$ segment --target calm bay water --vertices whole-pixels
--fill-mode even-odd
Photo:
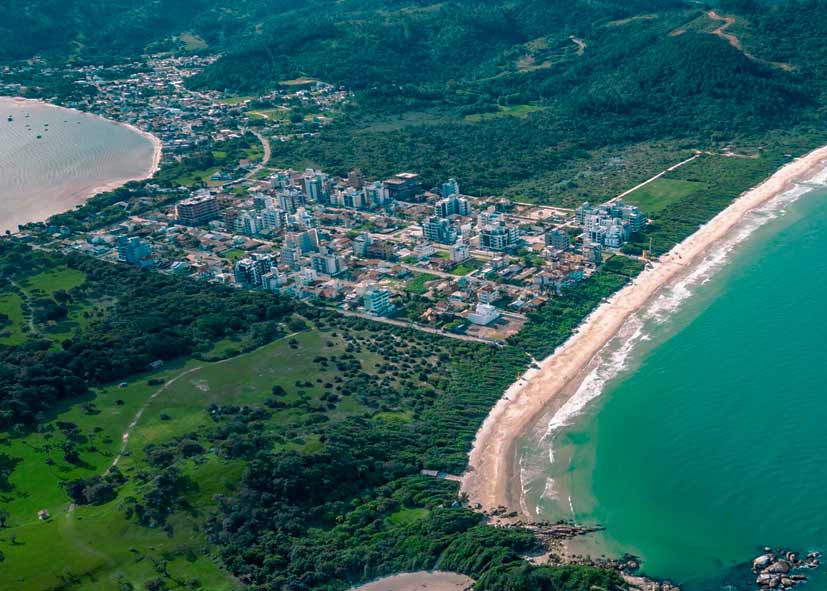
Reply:
[[[153,164],[154,146],[148,138],[124,126],[90,115],[33,102],[0,97],[0,232],[16,231],[18,224],[43,220],[53,214],[68,210],[81,203],[96,189],[113,182],[144,177]]]
[[[642,556],[646,573],[671,579],[689,590],[720,589],[725,583],[752,590],[747,563],[764,544],[802,551],[827,548],[827,310],[827,190],[816,189],[799,200],[758,211],[736,241],[720,248],[691,278],[667,291],[604,356],[604,364],[615,368],[595,373],[579,394],[587,400],[602,391],[577,417],[555,417],[543,442],[524,442],[525,500],[545,518],[574,517],[581,522],[598,522],[608,529],[583,547],[611,554],[628,551]],[[827,589],[827,572],[815,571],[808,589]],[[553,463],[549,465],[549,442],[553,443]]]

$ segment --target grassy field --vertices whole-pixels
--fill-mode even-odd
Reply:
[[[422,294],[427,290],[426,283],[439,279],[439,277],[435,275],[427,273],[421,273],[406,283],[405,290],[411,293],[418,294]]]
[[[15,345],[23,343],[26,339],[26,334],[24,328],[26,321],[22,309],[23,301],[19,295],[15,293],[5,293],[0,295],[0,314],[8,318],[8,324],[0,325],[0,345]]]
[[[8,528],[0,531],[0,551],[6,558],[0,573],[0,588],[24,591],[51,589],[104,591],[129,582],[138,590],[148,578],[162,577],[172,589],[199,588],[221,591],[235,589],[235,582],[217,566],[200,529],[216,494],[231,494],[240,479],[245,462],[228,459],[212,451],[187,461],[183,472],[195,485],[185,495],[191,510],[170,517],[171,533],[127,520],[121,507],[125,498],[141,495],[141,484],[135,475],[149,467],[144,449],[149,444],[162,444],[191,433],[205,433],[214,423],[206,409],[210,405],[261,405],[278,385],[284,389],[286,407],[273,410],[267,428],[281,437],[279,447],[307,453],[321,447],[318,437],[307,431],[310,412],[322,412],[333,422],[369,411],[355,395],[343,395],[335,406],[325,397],[340,372],[335,365],[319,366],[319,358],[344,354],[353,347],[338,334],[309,330],[220,362],[188,360],[168,364],[162,370],[136,377],[125,383],[98,389],[83,399],[72,400],[57,408],[37,432],[0,438],[0,508],[9,513]],[[118,465],[128,479],[115,500],[102,505],[79,506],[70,510],[70,500],[62,486],[65,481],[104,473],[121,448],[122,435],[141,408],[142,416],[129,435],[127,450]],[[375,374],[382,358],[366,349],[356,352],[363,371]],[[63,457],[63,444],[74,440],[80,459],[71,463]],[[404,411],[377,413],[377,420],[405,420]],[[52,518],[40,522],[37,512],[47,508]],[[415,519],[414,514],[399,514],[400,521]],[[164,380],[164,385],[150,385],[147,380]]]
[[[260,109],[248,111],[247,115],[252,118],[257,119],[263,119],[273,121],[288,121],[290,113],[289,109],[279,108],[273,108],[271,109]]]
[[[75,330],[84,326],[88,321],[86,314],[92,308],[80,300],[67,303],[68,315],[60,321],[47,321],[37,322],[32,319],[31,312],[24,312],[24,304],[31,304],[39,299],[53,298],[56,292],[61,291],[68,292],[84,283],[85,275],[79,271],[64,267],[46,272],[38,273],[29,277],[19,285],[19,292],[8,291],[0,295],[0,312],[9,318],[10,323],[5,326],[0,326],[0,345],[13,345],[22,343],[26,338],[26,329],[30,323],[36,331],[57,343],[71,336]]]
[[[708,187],[707,183],[667,178],[660,178],[635,191],[624,198],[625,202],[637,206],[644,212],[651,215],[658,213],[668,206],[680,201],[696,192]]]
[[[525,105],[518,105],[500,106],[498,111],[487,113],[479,113],[465,116],[464,119],[469,122],[479,122],[504,117],[526,117],[532,113],[542,111],[544,107],[536,105]]]
[[[449,272],[453,275],[459,276],[463,276],[468,274],[482,267],[483,263],[477,259],[472,258],[458,264],[451,268]]]
[[[234,96],[230,97],[227,97],[221,100],[222,103],[229,105],[235,105],[239,104],[244,103],[255,98],[255,96]]]
[[[221,257],[230,260],[233,264],[238,260],[247,256],[247,252],[240,249],[234,248],[224,252],[220,254]]]
[[[186,32],[179,35],[178,38],[184,45],[184,49],[187,51],[197,51],[206,49],[208,46],[207,42],[199,36],[190,32]]]

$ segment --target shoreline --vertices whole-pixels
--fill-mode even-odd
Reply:
[[[85,116],[96,118],[111,124],[124,127],[148,140],[153,146],[153,156],[149,166],[146,171],[140,175],[114,179],[90,188],[85,188],[73,193],[73,197],[77,197],[77,203],[69,209],[51,214],[44,220],[31,220],[25,223],[45,222],[51,217],[77,208],[93,197],[101,193],[112,191],[130,182],[149,180],[159,171],[163,152],[163,142],[155,135],[139,128],[132,124],[107,118],[97,114],[84,111],[47,102],[41,99],[33,99],[17,96],[0,96],[0,99],[7,99],[16,105],[21,106],[33,103],[53,109],[61,109]]]
[[[536,366],[532,365],[504,394],[492,409],[477,434],[469,457],[469,467],[463,477],[461,492],[467,494],[471,506],[487,511],[516,512],[520,519],[529,520],[533,518],[523,504],[517,443],[545,416],[550,416],[573,396],[586,376],[595,358],[609,341],[623,328],[627,319],[657,296],[662,288],[688,270],[705,254],[709,247],[723,238],[752,210],[766,203],[787,190],[799,179],[822,167],[822,161],[827,159],[827,146],[822,146],[788,163],[763,182],[743,193],[726,208],[646,269],[631,282],[606,300],[587,317],[563,345]],[[515,521],[500,517],[499,522]]]

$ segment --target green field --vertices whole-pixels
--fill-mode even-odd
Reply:
[[[482,262],[477,259],[472,258],[458,264],[451,268],[449,272],[453,275],[459,276],[463,276],[468,274],[482,267]]]
[[[219,102],[229,105],[235,105],[244,103],[257,97],[249,95],[245,95],[243,96],[233,96],[224,98]]]
[[[207,42],[199,36],[190,32],[186,32],[179,35],[178,38],[184,45],[184,49],[187,51],[197,51],[206,49],[208,46]]]
[[[288,121],[290,113],[289,109],[280,108],[272,108],[270,109],[259,109],[248,111],[247,115],[252,118],[257,119],[262,119],[272,121]]]
[[[24,312],[24,306],[33,304],[40,300],[53,299],[57,291],[68,292],[84,283],[86,275],[76,270],[63,267],[32,275],[17,286],[18,292],[0,293],[0,313],[8,317],[9,321],[5,326],[0,325],[0,345],[13,345],[22,343],[26,338],[26,332],[30,325],[34,330],[57,343],[71,336],[76,329],[85,325],[88,321],[86,314],[91,308],[83,302],[74,300],[66,303],[68,311],[66,317],[60,320],[39,321],[33,320],[31,310]]]
[[[183,495],[190,509],[169,517],[170,531],[143,526],[124,517],[123,499],[143,494],[137,474],[149,467],[144,449],[148,444],[162,444],[191,433],[204,433],[214,424],[206,408],[210,405],[261,405],[277,385],[284,388],[287,407],[273,411],[267,427],[281,442],[278,447],[309,453],[320,448],[319,438],[307,430],[309,412],[322,412],[333,422],[369,411],[355,396],[344,396],[334,407],[324,398],[330,391],[322,386],[341,374],[335,365],[319,367],[319,356],[342,355],[351,346],[340,336],[313,330],[283,338],[246,354],[215,363],[193,360],[167,364],[161,371],[134,377],[122,385],[99,388],[87,397],[61,404],[38,431],[17,438],[9,434],[0,439],[0,507],[9,513],[8,527],[0,536],[0,551],[5,556],[4,569],[0,569],[0,588],[21,590],[64,589],[109,590],[127,582],[142,590],[145,580],[159,576],[172,588],[198,588],[222,591],[236,588],[231,578],[216,566],[200,528],[207,513],[214,507],[213,495],[231,493],[240,480],[245,461],[224,458],[213,450],[186,462],[182,471],[195,485]],[[128,479],[115,499],[105,504],[70,507],[70,499],[60,484],[70,480],[104,473],[119,452],[123,433],[142,408],[140,419],[130,433],[126,450],[118,465]],[[368,350],[358,353],[362,370],[375,375],[381,358]],[[80,452],[78,461],[70,462],[63,457],[62,446],[71,438]],[[377,412],[377,420],[405,420],[405,411]],[[417,509],[397,515],[400,524],[423,517]],[[36,514],[46,508],[52,517],[43,523]],[[164,379],[165,385],[148,385],[149,378]],[[315,384],[306,380],[314,375]]]
[[[659,178],[644,186],[625,197],[624,201],[630,204],[638,206],[643,212],[649,215],[656,214],[671,205],[680,201],[698,191],[708,187],[707,183],[667,178]]]
[[[8,318],[8,322],[0,325],[0,345],[15,345],[23,343],[26,339],[26,334],[23,330],[26,322],[22,309],[23,301],[17,293],[5,293],[0,296],[0,314]]]
[[[487,121],[504,117],[515,117],[522,118],[526,117],[532,113],[538,112],[544,110],[543,106],[523,104],[521,105],[516,105],[500,106],[498,111],[487,113],[479,113],[465,116],[464,119],[469,122],[478,122]]]
[[[426,283],[439,279],[438,276],[428,273],[421,273],[406,283],[405,290],[411,293],[418,294],[422,294],[427,290]]]

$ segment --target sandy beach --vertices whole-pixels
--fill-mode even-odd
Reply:
[[[352,589],[352,591],[466,591],[472,588],[474,581],[468,577],[456,573],[439,571],[419,571],[421,572],[406,573],[383,578]]]
[[[109,179],[104,183],[98,183],[86,185],[80,184],[71,188],[71,198],[66,202],[79,205],[97,194],[114,190],[129,182],[146,180],[154,176],[160,167],[163,145],[160,139],[156,136],[138,128],[131,124],[107,119],[98,115],[67,107],[51,104],[38,99],[29,99],[21,97],[2,97],[21,110],[33,104],[51,109],[68,111],[88,117],[96,118],[109,124],[126,128],[148,140],[153,145],[153,155],[148,167],[139,174],[133,174],[129,176]],[[50,210],[42,215],[53,215],[59,211]]]
[[[472,507],[478,504],[487,511],[502,507],[518,512],[523,519],[532,519],[520,502],[521,493],[516,444],[543,417],[563,405],[574,393],[587,372],[590,362],[623,326],[627,318],[645,305],[667,284],[688,270],[716,242],[726,237],[748,212],[789,189],[796,180],[812,175],[818,168],[823,168],[827,153],[827,145],[787,164],[764,182],[744,193],[728,207],[644,271],[633,281],[596,309],[567,341],[537,367],[530,369],[508,389],[492,410],[478,432],[469,459],[469,468],[463,479],[462,491],[467,494]]]

